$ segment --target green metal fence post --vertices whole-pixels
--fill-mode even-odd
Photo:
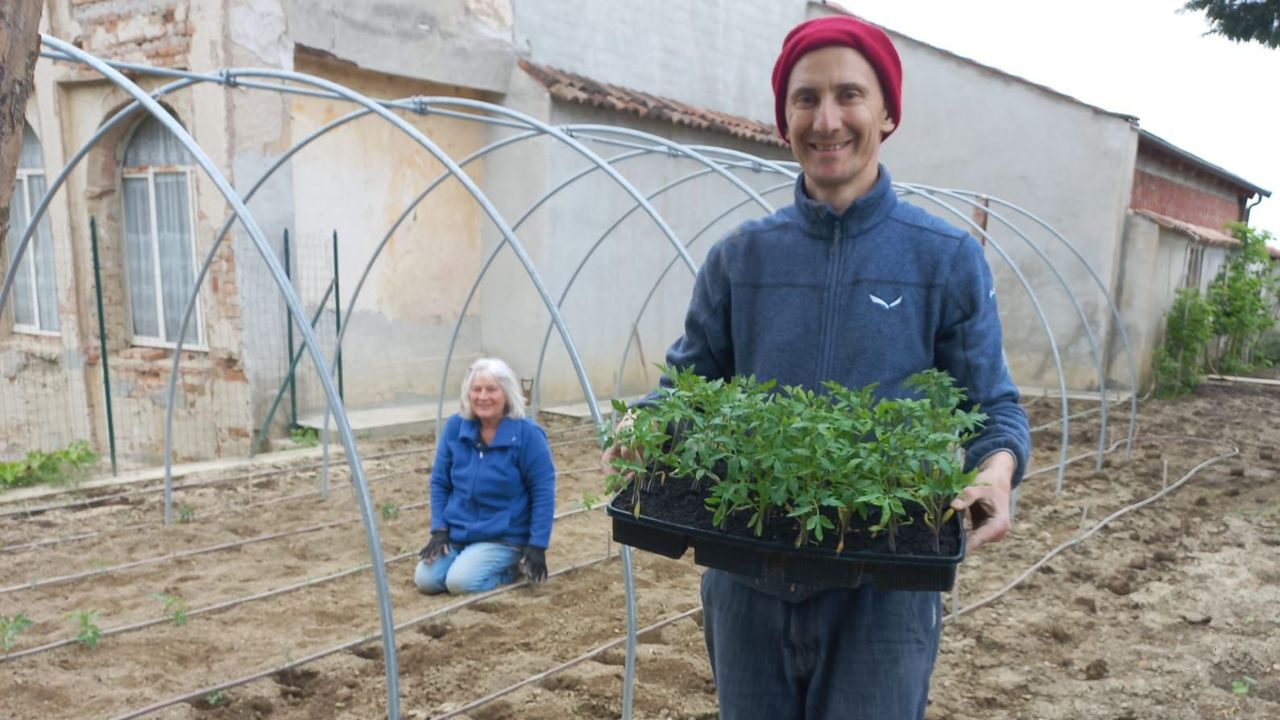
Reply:
[[[338,236],[335,228],[333,232],[332,248],[333,258],[333,277],[335,312],[335,337],[341,339],[341,306],[340,295],[339,272]],[[336,350],[338,391],[339,399],[345,403],[343,376],[343,362],[340,348]]]
[[[295,376],[292,364],[289,369],[288,379],[290,398],[290,422],[289,427],[291,431],[297,427],[297,408]],[[291,267],[289,231],[285,228],[283,234],[283,249],[284,271],[287,279],[292,283],[292,271]],[[293,320],[286,305],[287,344],[288,356],[291,360],[294,356],[294,345]]]
[[[117,457],[108,365],[108,348],[105,328],[103,295],[96,225],[96,217],[90,217],[90,232],[98,321],[98,330],[100,346],[99,353],[102,370],[110,458],[113,475],[118,475]]]

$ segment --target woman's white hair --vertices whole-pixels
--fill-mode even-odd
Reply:
[[[460,396],[462,417],[469,420],[475,420],[469,397],[469,390],[476,376],[485,375],[496,381],[502,389],[506,399],[504,416],[515,419],[525,418],[526,413],[525,402],[518,378],[513,370],[503,360],[495,358],[481,358],[472,363],[462,383]]]

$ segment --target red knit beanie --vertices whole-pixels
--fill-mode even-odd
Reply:
[[[849,16],[837,15],[817,18],[802,23],[791,30],[786,37],[772,73],[777,128],[783,139],[788,141],[785,108],[789,77],[796,63],[807,53],[827,46],[847,46],[860,53],[874,69],[878,79],[888,114],[896,126],[900,122],[902,70],[900,59],[889,37],[879,28]],[[883,135],[882,139],[892,134],[892,130]]]

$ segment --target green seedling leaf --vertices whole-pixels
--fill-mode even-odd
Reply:
[[[171,618],[175,625],[182,626],[186,624],[187,620],[187,604],[185,600],[179,596],[156,593],[150,597],[163,603],[165,615]]]
[[[14,647],[18,636],[34,624],[24,613],[20,612],[12,617],[5,615],[0,615],[0,649],[6,655],[10,653]]]
[[[67,617],[77,624],[76,642],[86,649],[95,649],[98,645],[102,634],[101,630],[95,623],[97,611],[76,610]]]

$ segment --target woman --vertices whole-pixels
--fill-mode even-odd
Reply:
[[[502,359],[481,358],[472,364],[461,387],[461,413],[451,416],[437,438],[437,451],[430,482],[431,518],[429,543],[421,550],[414,583],[426,594],[482,592],[515,580],[521,572],[535,583],[546,580],[545,550],[549,544],[555,501],[555,470],[544,430],[525,416],[525,406],[516,375]]]

